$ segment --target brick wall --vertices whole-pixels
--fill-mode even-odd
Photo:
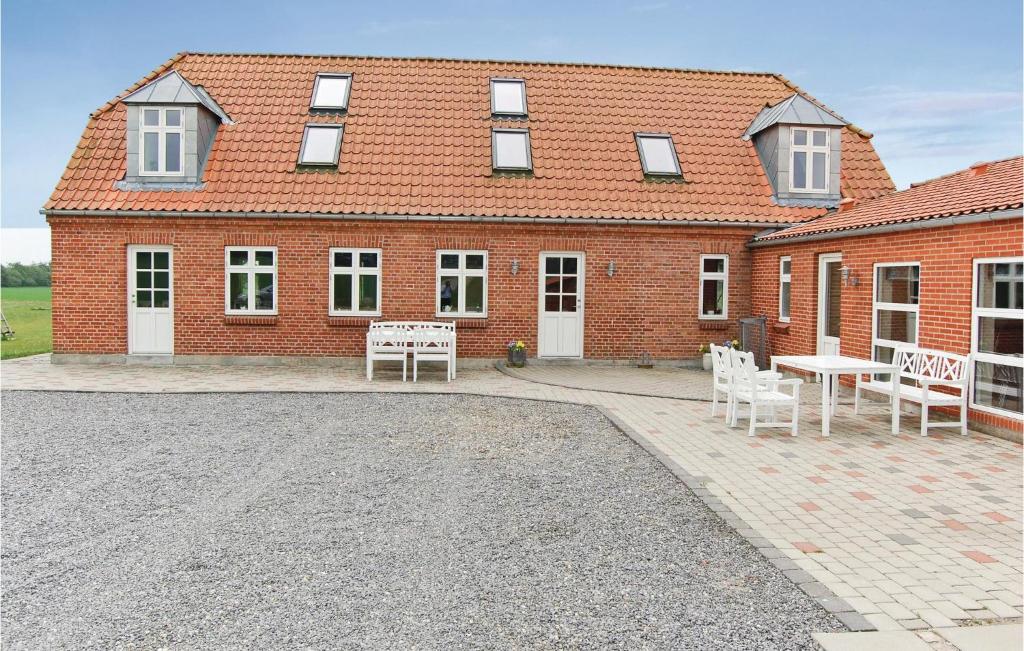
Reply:
[[[505,341],[523,338],[532,354],[537,350],[538,266],[540,251],[583,251],[586,255],[584,357],[631,359],[646,351],[661,359],[693,358],[700,343],[736,336],[735,319],[750,312],[750,252],[745,246],[756,229],[627,225],[576,225],[568,226],[378,222],[325,220],[98,218],[94,217],[50,217],[52,243],[54,352],[60,353],[127,353],[127,246],[133,244],[169,244],[174,246],[175,354],[243,355],[362,356],[368,319],[328,318],[328,248],[337,246],[382,248],[382,319],[434,319],[435,250],[443,248],[489,250],[488,319],[459,319],[459,356],[494,358],[503,356]],[[271,245],[278,247],[278,317],[224,317],[224,246]],[[730,254],[729,322],[698,321],[698,259],[703,252]],[[605,273],[609,262],[615,260],[617,271],[612,279]],[[510,273],[513,258],[521,263],[517,276]]]
[[[973,259],[1022,255],[1022,220],[1012,220],[802,243],[782,244],[753,250],[752,290],[753,312],[769,316],[769,339],[773,354],[816,354],[818,255],[828,253],[842,253],[844,266],[849,267],[860,281],[859,286],[844,286],[842,290],[841,323],[841,349],[844,354],[865,358],[871,357],[873,268],[875,263],[898,262],[920,262],[920,305],[918,333],[920,346],[964,354],[970,353]],[[789,324],[778,323],[779,257],[791,255],[791,319]],[[971,420],[1021,430],[1021,422],[972,410]]]

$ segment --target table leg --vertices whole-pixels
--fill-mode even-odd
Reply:
[[[830,437],[829,425],[831,406],[829,381],[831,377],[828,373],[822,373],[822,392],[821,409],[822,413],[821,428],[821,433],[823,437]]]
[[[899,434],[900,422],[900,408],[901,406],[899,394],[900,380],[898,371],[891,373],[892,386],[891,397],[891,430],[894,435]]]
[[[830,377],[831,383],[830,387],[831,391],[831,415],[833,416],[836,414],[839,397],[839,376],[835,375]]]

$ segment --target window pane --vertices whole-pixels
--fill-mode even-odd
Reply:
[[[806,152],[793,152],[792,186],[799,189],[803,189],[807,187],[806,168]]]
[[[468,313],[483,313],[484,293],[483,289],[484,285],[483,278],[478,276],[470,276],[465,279],[465,311]]]
[[[257,273],[255,276],[255,294],[256,300],[255,309],[260,310],[270,310],[274,309],[273,281],[273,274],[263,273]]]
[[[474,255],[466,255],[466,269],[479,270],[484,268],[484,255],[472,254]]]
[[[1021,414],[1024,402],[1024,393],[1022,393],[1022,376],[1024,369],[985,362],[977,362],[975,366],[974,381],[974,399],[976,404],[1002,409]]]
[[[459,254],[441,254],[441,269],[459,269]]]
[[[812,185],[813,189],[823,190],[827,188],[826,159],[826,154],[818,152],[812,153]]]
[[[440,306],[442,312],[457,311],[458,307],[458,300],[459,280],[457,276],[441,276],[439,289],[440,293]]]
[[[246,265],[248,261],[248,251],[241,250],[232,250],[229,254],[229,265],[238,266]]]
[[[255,251],[255,262],[256,266],[273,266],[274,262],[274,251],[264,250]]]
[[[153,273],[154,283],[154,287],[157,289],[169,289],[169,272],[163,271],[159,271]]]
[[[169,253],[165,251],[161,252],[153,252],[153,264],[155,269],[165,270],[169,269]]]
[[[725,269],[725,261],[721,258],[705,258],[703,261],[703,271],[707,273],[722,273]]]
[[[826,324],[825,336],[840,337],[841,325],[841,296],[842,292],[841,279],[842,262],[827,262],[827,269],[828,278],[827,283]]]
[[[334,277],[333,302],[333,309],[337,311],[348,311],[352,310],[352,276],[349,274],[336,274]]]
[[[138,271],[136,274],[136,289],[146,289],[151,288],[151,273],[148,271]]]
[[[556,274],[560,273],[560,268],[561,258],[555,257],[547,257],[545,263],[545,269],[546,273],[551,274]]]
[[[359,275],[359,310],[364,311],[377,311],[377,285],[378,279],[376,275]]]
[[[572,295],[562,295],[562,312],[572,313],[577,311],[576,308],[577,300],[576,296]]]
[[[789,282],[786,282],[781,285],[780,298],[780,316],[786,318],[790,317],[790,297],[791,287]]]
[[[230,308],[233,310],[244,310],[248,309],[248,276],[244,273],[232,273],[230,276],[229,290]]]
[[[181,172],[181,134],[177,133],[165,133],[165,171],[170,172]]]
[[[827,145],[827,132],[818,130],[813,132],[813,145],[817,147],[823,147]]]
[[[989,317],[980,317],[978,321],[978,338],[977,347],[979,352],[985,352],[1009,355],[1020,357],[1024,352],[1024,320],[1013,318]]]
[[[517,114],[521,114],[525,113],[526,109],[524,98],[525,84],[521,82],[499,81],[493,81],[493,86],[494,106],[492,111],[496,113]]]
[[[152,172],[158,171],[159,167],[159,134],[154,132],[144,132],[143,149],[143,171]]]
[[[638,139],[643,155],[643,159],[646,166],[644,170],[648,173],[676,174],[678,171],[676,163],[676,155],[670,138],[641,137]]]
[[[378,265],[378,254],[375,252],[361,252],[359,255],[359,263],[361,268],[376,268]]]
[[[550,294],[555,294],[559,293],[559,276],[555,275],[556,276],[546,276],[545,281],[545,293]]]
[[[316,86],[316,95],[313,103],[313,107],[344,108],[349,79],[348,77],[328,77],[322,76],[318,78]]]
[[[876,338],[909,343],[916,343],[917,327],[917,313],[889,310],[878,310],[876,319]]]
[[[577,258],[573,257],[565,257],[562,262],[562,273],[567,274],[577,274]]]
[[[989,308],[1016,309],[1024,309],[1024,263],[988,263],[978,265],[978,280],[977,295],[978,307]]]
[[[141,270],[142,269],[150,269],[152,266],[152,254],[149,252],[136,252],[136,268]]]
[[[169,109],[165,111],[165,122],[166,126],[181,126],[181,111],[177,109]]]
[[[577,291],[577,276],[564,276],[562,279],[561,292],[568,294],[575,294]]]
[[[528,134],[521,132],[494,132],[495,167],[503,169],[529,169],[528,150]]]
[[[714,316],[723,314],[723,307],[724,303],[723,299],[724,283],[720,280],[715,280],[707,279],[702,282],[703,290],[703,295],[702,314]]]
[[[920,271],[918,266],[914,265],[909,266],[887,267],[880,267],[877,271],[876,298],[877,302],[888,303],[917,304],[919,300],[919,279]]]
[[[545,308],[544,308],[546,312],[560,312],[560,295],[547,295],[545,298]]]
[[[159,308],[169,308],[169,291],[154,291],[154,307]]]
[[[791,275],[791,260],[783,260],[781,264],[781,273],[785,275]]]
[[[159,110],[153,109],[147,109],[143,111],[144,126],[159,126]]]
[[[137,306],[140,307],[152,307],[152,292],[149,290],[144,290],[136,292]]]
[[[334,266],[346,268],[352,266],[352,259],[353,257],[351,252],[334,252]]]
[[[338,138],[341,132],[340,128],[326,127],[306,127],[305,145],[300,159],[300,163],[311,164],[334,164]]]

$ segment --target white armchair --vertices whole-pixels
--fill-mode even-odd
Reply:
[[[780,379],[759,378],[752,353],[730,350],[729,354],[732,372],[733,392],[733,400],[730,427],[736,427],[739,419],[740,404],[746,402],[749,406],[749,426],[748,435],[753,436],[757,427],[790,427],[792,437],[798,435],[799,400],[799,389],[803,382],[799,379],[784,380]],[[791,407],[791,419],[788,423],[775,420],[776,407]],[[757,423],[758,410],[760,406],[768,407],[770,421]],[[784,387],[791,387],[791,394],[780,391]]]
[[[725,395],[725,415],[727,422],[731,422],[734,403],[733,396],[733,376],[731,358],[732,348],[710,344],[712,360],[713,385],[712,416],[716,416],[720,393]],[[757,370],[756,375],[759,382],[782,379],[782,374],[769,370]]]
[[[447,381],[451,382],[454,373],[453,364],[453,357],[455,336],[454,332],[433,328],[420,328],[412,330],[413,358],[413,381],[417,382],[418,372],[418,366],[420,362],[444,362],[446,366],[446,375]]]
[[[367,334],[366,353],[367,379],[373,381],[374,361],[402,361],[402,381],[406,382],[407,372],[408,335],[406,330],[395,328],[380,328],[370,328]]]

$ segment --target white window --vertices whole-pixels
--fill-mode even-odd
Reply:
[[[331,301],[329,313],[333,316],[379,316],[381,312],[381,249],[354,249],[332,248],[330,252],[330,291]]]
[[[780,257],[779,290],[779,322],[790,322],[791,296],[791,256]]]
[[[225,252],[226,278],[225,291],[226,314],[276,314],[277,276],[276,272],[277,252],[276,247],[226,247]]]
[[[532,162],[529,131],[525,129],[492,129],[493,168],[497,170],[532,170]]]
[[[700,255],[699,291],[699,303],[700,307],[699,318],[704,319],[714,319],[723,320],[727,318],[728,296],[728,255]]]
[[[140,107],[140,137],[139,154],[140,162],[139,171],[140,175],[178,176],[184,174],[183,133],[183,110],[179,108],[158,108]]]
[[[829,189],[829,131],[825,129],[806,129],[793,127],[791,131],[791,159],[790,190],[798,192],[812,192],[827,193]]]
[[[310,107],[314,109],[347,110],[351,87],[352,76],[348,73],[318,73],[315,80]]]
[[[874,268],[872,346],[872,360],[888,363],[893,361],[896,348],[907,344],[918,345],[918,325],[920,294],[920,263],[912,263],[892,263],[876,264]]]
[[[1022,378],[1024,374],[1024,258],[981,259],[974,261],[974,283],[972,319],[972,342],[971,351],[974,356],[974,367],[971,395],[971,405],[980,410],[1018,418],[1024,417],[1024,392]]]
[[[492,114],[504,116],[527,116],[526,91],[526,85],[523,79],[491,79],[491,92]]]
[[[340,150],[344,129],[343,125],[329,124],[307,124],[304,131],[300,154],[299,163],[305,165],[325,165],[329,166],[338,164]]]
[[[485,317],[487,308],[487,251],[464,251],[438,250],[437,255],[436,311],[438,316]]]
[[[681,170],[672,138],[670,134],[653,134],[637,133],[635,136],[644,174],[675,176],[681,175]]]

